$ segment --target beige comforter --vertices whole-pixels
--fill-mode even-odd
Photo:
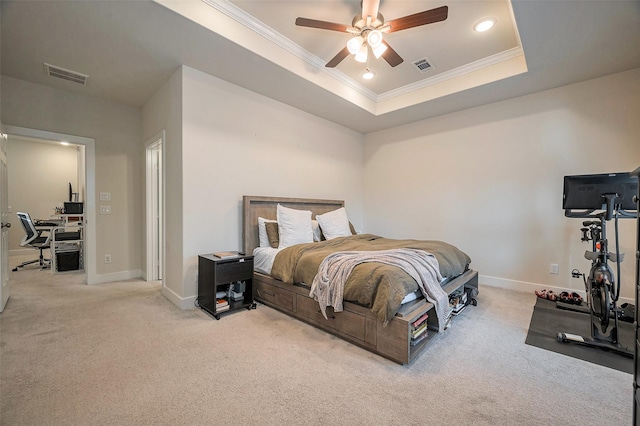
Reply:
[[[283,249],[276,256],[271,273],[273,277],[287,283],[304,283],[311,285],[321,262],[329,254],[340,251],[374,251],[401,248],[408,248],[424,250],[434,255],[438,262],[441,275],[445,278],[458,276],[468,268],[470,259],[465,253],[450,244],[438,241],[410,240],[400,240],[384,238],[370,234],[362,234],[346,237],[341,237],[326,241],[297,245]],[[367,262],[356,266],[344,285],[344,300],[354,302],[370,308],[375,315],[385,324],[392,319],[400,307],[402,299],[408,294],[418,290],[418,284],[409,274],[397,267],[375,262]]]

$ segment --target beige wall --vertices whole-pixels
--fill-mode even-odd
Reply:
[[[585,289],[581,280],[569,278],[573,267],[587,273],[590,263],[583,258],[584,251],[591,246],[580,242],[581,220],[565,218],[561,208],[563,175],[631,171],[640,165],[640,69],[459,112],[388,130],[367,135],[364,171],[365,185],[365,227],[367,231],[395,237],[414,237],[446,240],[457,244],[471,256],[473,268],[481,273],[481,283],[532,290],[536,288]],[[635,223],[631,220],[620,221],[621,252],[627,252],[627,259],[623,264],[622,296],[633,299],[635,238]],[[550,263],[560,264],[560,275],[549,274]]]
[[[163,164],[165,179],[165,217],[165,259],[163,279],[163,294],[176,305],[182,307],[182,299],[184,292],[184,274],[181,261],[183,254],[183,230],[182,175],[183,171],[182,154],[182,69],[180,68],[173,75],[154,95],[142,109],[143,135],[143,144],[164,130],[165,138],[163,149],[164,160]],[[143,225],[142,254],[142,266],[146,271],[146,229]],[[141,195],[145,207],[145,191]],[[142,170],[146,168],[143,157]],[[141,187],[146,191],[145,182]],[[146,216],[142,223],[146,224]],[[140,149],[144,151],[144,145]]]
[[[9,251],[26,250],[18,245],[25,234],[16,215],[17,212],[26,212],[34,219],[45,219],[54,213],[55,206],[63,206],[63,201],[68,201],[68,184],[71,183],[75,191],[78,187],[77,180],[78,159],[76,146],[64,146],[57,144],[43,143],[21,138],[9,136],[7,154],[10,161],[8,165],[9,197],[9,204],[11,208],[10,219],[16,225],[9,230]]]
[[[142,138],[141,114],[139,109],[19,80],[2,75],[2,123],[8,125],[86,137],[95,139],[96,163],[96,199],[100,192],[111,192],[111,215],[96,215],[96,244],[97,274],[106,277],[123,278],[140,275],[142,222],[142,179],[140,142]],[[112,264],[103,264],[104,254],[111,254]],[[98,211],[102,201],[95,200]]]
[[[182,224],[176,223],[177,214],[167,221],[167,227],[182,227],[182,281],[165,283],[179,298],[173,302],[184,308],[192,307],[197,292],[196,275],[198,254],[241,248],[242,195],[257,195],[345,199],[350,217],[358,229],[362,223],[362,164],[363,154],[362,135],[187,67],[182,68],[182,134],[171,137],[167,134],[167,146],[177,143],[166,152],[165,165],[179,170],[175,163],[182,161],[182,188],[175,191],[182,194],[182,213]],[[161,130],[158,126],[163,123],[175,124],[164,107],[157,105],[171,100],[166,87],[157,98],[143,109],[145,135],[149,137]],[[167,269],[175,268],[175,258],[167,256]],[[169,206],[170,187],[177,182],[167,184],[167,202]],[[171,245],[169,233],[167,229],[167,248]],[[176,280],[175,274],[171,273],[168,280]],[[181,150],[175,147],[181,143]]]
[[[4,131],[3,127],[2,126],[2,119],[1,121],[2,113],[2,104],[0,101],[0,133]],[[1,4],[2,0],[0,0],[0,36],[2,32],[1,29],[1,12],[2,6]],[[1,77],[0,80],[0,100],[2,97],[2,86]],[[0,71],[2,68],[2,61],[1,48],[0,51]],[[2,44],[1,40],[1,36],[0,38],[0,48]]]
[[[96,139],[97,175],[96,192],[112,192],[112,216],[98,216],[98,259],[110,252],[114,262],[109,266],[98,264],[98,274],[143,269],[144,141],[165,129],[167,212],[165,295],[182,308],[191,307],[197,290],[196,277],[197,254],[241,247],[241,198],[243,194],[345,199],[350,217],[358,229],[387,236],[441,239],[455,243],[470,254],[484,284],[532,289],[542,287],[582,290],[582,283],[569,277],[572,268],[589,269],[582,255],[587,246],[579,242],[580,220],[564,218],[561,206],[563,175],[631,170],[640,165],[640,120],[640,69],[451,114],[365,136],[184,66],[139,110],[2,76],[2,117],[5,124],[91,137]],[[628,254],[623,264],[623,296],[632,298],[635,238],[633,221],[621,222],[621,251]],[[560,264],[560,275],[549,275],[549,263]]]

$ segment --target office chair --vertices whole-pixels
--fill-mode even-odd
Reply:
[[[17,214],[25,231],[25,235],[19,244],[22,247],[30,247],[39,250],[40,254],[38,259],[27,261],[24,262],[13,269],[14,272],[27,265],[38,263],[42,270],[50,267],[50,259],[44,259],[43,250],[50,248],[50,229],[45,229],[37,230],[34,224],[28,213],[17,212]],[[41,235],[44,233],[49,233],[49,235]]]

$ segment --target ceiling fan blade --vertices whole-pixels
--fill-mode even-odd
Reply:
[[[347,32],[347,27],[346,25],[317,20],[305,18],[298,17],[294,23],[299,26],[315,28],[336,31],[343,32]]]
[[[388,63],[391,67],[395,67],[403,62],[403,58],[393,49],[390,46],[387,42],[383,40],[383,43],[388,47],[385,51],[382,55],[382,56]]]
[[[336,66],[350,54],[347,48],[345,47],[333,58],[325,65],[325,67],[332,68],[336,67]]]
[[[362,17],[366,22],[367,16],[371,16],[372,21],[376,20],[378,15],[379,9],[380,0],[362,0]]]
[[[443,6],[441,7],[418,13],[386,22],[385,25],[389,25],[390,27],[389,33],[424,25],[446,20],[448,15],[448,6]]]

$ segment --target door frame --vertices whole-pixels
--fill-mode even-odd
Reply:
[[[164,236],[166,235],[165,228],[165,175],[164,171],[165,157],[165,151],[164,147],[165,137],[165,131],[163,130],[150,139],[145,144],[145,158],[146,188],[145,192],[146,204],[146,262],[145,281],[163,280],[165,273],[165,251]],[[154,153],[159,147],[160,155],[158,167],[155,170],[153,161]],[[154,226],[155,217],[154,212],[156,204],[158,207],[158,217],[159,227]],[[157,195],[158,191],[156,190],[158,185],[160,186],[159,197]],[[154,248],[159,247],[159,251],[156,254]],[[158,169],[158,174],[153,172]],[[159,174],[160,179],[157,178]]]
[[[95,284],[99,282],[97,278],[96,270],[97,266],[96,257],[96,217],[95,188],[96,184],[95,175],[95,139],[84,137],[41,130],[33,129],[10,125],[4,125],[6,134],[55,141],[66,141],[72,144],[81,145],[85,145],[85,171],[86,199],[84,200],[85,238],[85,260],[86,284]]]
[[[9,264],[8,259],[9,255],[8,232],[10,225],[8,214],[8,192],[7,157],[6,153],[7,145],[7,136],[1,123],[0,124],[0,222],[3,222],[3,228],[0,229],[0,313],[4,311],[5,306],[8,301],[10,294],[9,269]],[[7,228],[4,227],[7,223]]]

